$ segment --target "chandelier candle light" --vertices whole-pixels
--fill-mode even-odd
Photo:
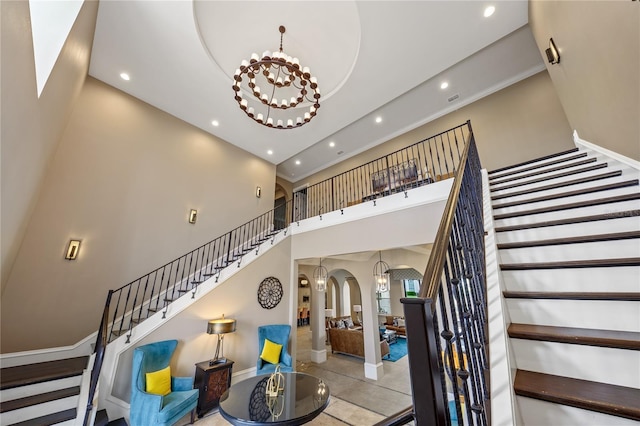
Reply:
[[[314,273],[314,278],[316,285],[316,290],[320,292],[325,292],[326,288],[328,276],[328,272],[326,268],[322,264],[322,259],[320,258],[319,266],[315,268]]]
[[[235,99],[243,111],[256,122],[271,128],[284,129],[297,128],[307,123],[315,116],[319,107],[320,92],[316,77],[312,76],[308,67],[301,66],[298,58],[287,55],[283,50],[282,45],[283,35],[286,30],[284,26],[280,26],[280,49],[275,52],[265,51],[261,56],[256,53],[252,54],[249,60],[243,60],[239,68],[235,71],[233,89],[235,93]],[[295,107],[305,107],[306,111],[301,115],[297,115]],[[251,92],[253,96],[248,99],[243,97],[243,92]]]

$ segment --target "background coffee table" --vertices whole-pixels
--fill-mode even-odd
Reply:
[[[220,398],[220,412],[222,417],[234,425],[265,425],[269,424],[292,425],[300,425],[308,422],[320,414],[327,406],[330,394],[328,386],[320,379],[304,373],[282,373],[284,377],[284,390],[279,398],[277,407],[274,412],[281,412],[279,416],[274,416],[267,405],[265,390],[270,375],[260,375],[245,380],[231,386]]]
[[[385,330],[384,334],[383,332],[383,337],[390,345],[397,342],[397,335],[396,331],[392,330]]]

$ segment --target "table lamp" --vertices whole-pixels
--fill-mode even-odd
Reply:
[[[361,317],[360,319],[360,314],[362,311],[362,306],[358,304],[359,305],[353,305],[353,310],[356,314],[356,317],[359,324],[362,324]]]
[[[208,322],[207,331],[208,334],[216,334],[218,337],[214,358],[210,360],[209,364],[212,365],[227,362],[223,355],[223,343],[224,335],[235,331],[236,327],[236,321],[233,319],[225,319],[223,314],[222,318],[211,320]]]

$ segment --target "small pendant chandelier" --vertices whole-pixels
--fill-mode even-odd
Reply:
[[[314,275],[314,280],[316,284],[316,290],[323,293],[326,289],[328,276],[328,272],[326,268],[322,265],[322,261],[320,257],[320,262],[319,266],[315,268],[313,275]]]
[[[235,93],[235,98],[241,109],[251,118],[258,123],[271,128],[282,129],[297,128],[309,122],[316,114],[319,107],[320,92],[316,77],[312,76],[309,68],[300,65],[299,59],[288,55],[283,51],[282,45],[283,35],[286,30],[284,26],[280,26],[280,49],[274,52],[266,51],[260,56],[256,53],[252,53],[249,61],[243,60],[239,68],[235,71],[233,89]],[[305,107],[306,111],[300,114],[295,111],[298,106]],[[253,93],[253,97],[243,98],[243,92]]]
[[[389,283],[390,278],[389,273],[390,268],[388,264],[381,259],[381,253],[379,250],[379,260],[374,266],[373,270],[373,274],[376,286],[376,292],[381,293],[389,291],[390,281]]]

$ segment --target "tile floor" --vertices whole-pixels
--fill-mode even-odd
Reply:
[[[322,414],[308,424],[314,426],[329,426],[340,425],[369,426],[411,405],[411,393],[409,380],[408,361],[406,356],[396,362],[384,361],[384,376],[376,381],[364,377],[364,359],[338,354],[331,354],[330,348],[327,344],[327,362],[320,364],[310,363],[311,339],[310,326],[297,327],[296,370],[322,378],[329,387],[332,397],[329,405]],[[199,426],[217,426],[230,424],[217,412],[213,412],[194,423]],[[188,424],[188,416],[178,424],[183,425]]]

